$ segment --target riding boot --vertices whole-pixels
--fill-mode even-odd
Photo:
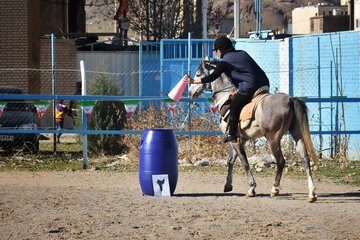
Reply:
[[[235,118],[230,115],[229,118],[227,125],[228,134],[226,134],[223,141],[224,143],[229,142],[236,143],[237,141],[237,137],[238,123],[239,121]]]

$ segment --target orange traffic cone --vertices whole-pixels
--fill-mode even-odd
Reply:
[[[177,102],[179,101],[183,94],[185,88],[187,84],[184,80],[184,77],[187,75],[184,75],[184,76],[178,83],[170,92],[168,95],[171,99]]]

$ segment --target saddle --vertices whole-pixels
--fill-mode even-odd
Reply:
[[[255,111],[260,101],[264,99],[266,96],[270,95],[268,86],[263,86],[258,89],[254,94],[252,99],[251,102],[245,105],[240,114],[239,118],[241,126],[241,129],[248,127],[252,120],[253,120]],[[236,88],[235,88],[230,91],[228,99],[223,104],[220,109],[221,123],[225,123],[226,124],[229,113],[229,108],[230,104],[236,93]]]

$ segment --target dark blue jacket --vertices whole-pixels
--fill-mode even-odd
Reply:
[[[269,80],[265,73],[253,59],[248,53],[242,50],[237,50],[239,51],[234,51],[224,54],[222,61],[232,64],[233,68],[226,68],[225,72],[231,79],[233,83],[237,88],[239,93],[243,95],[253,95],[257,89],[263,86],[269,86]]]

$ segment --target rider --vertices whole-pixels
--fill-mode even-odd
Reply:
[[[223,60],[217,63],[213,72],[209,75],[202,78],[198,77],[192,79],[189,77],[184,80],[193,84],[199,84],[212,82],[216,79],[223,73],[230,77],[232,82],[237,89],[237,93],[234,97],[230,105],[230,112],[227,126],[228,134],[226,134],[223,142],[237,142],[237,131],[240,113],[243,107],[252,100],[254,94],[261,86],[269,86],[269,80],[264,72],[248,53],[242,50],[235,50],[230,39],[225,36],[220,36],[215,42],[213,51],[215,51],[217,57],[219,57]]]

